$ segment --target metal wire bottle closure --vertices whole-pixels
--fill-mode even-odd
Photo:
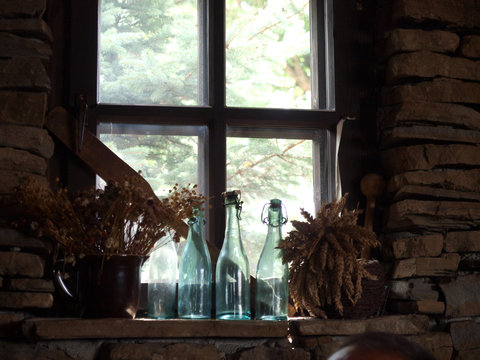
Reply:
[[[288,216],[287,211],[285,206],[282,202],[281,204],[282,212],[282,221],[277,224],[279,225],[271,224],[269,223],[268,218],[268,210],[267,212],[267,216],[264,216],[266,206],[272,204],[270,201],[269,203],[265,203],[262,209],[261,216],[261,222],[264,224],[274,227],[278,227],[282,225],[285,225],[288,221]],[[274,204],[271,206],[277,207],[279,206]],[[286,214],[284,218],[283,214]]]

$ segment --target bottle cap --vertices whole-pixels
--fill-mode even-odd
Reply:
[[[273,207],[281,207],[282,205],[282,203],[280,199],[271,199],[270,202],[270,206]]]
[[[233,191],[229,191],[222,193],[222,195],[224,198],[225,204],[228,204],[238,202],[241,196],[241,191],[239,190],[231,190]]]

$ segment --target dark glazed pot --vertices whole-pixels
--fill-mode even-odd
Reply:
[[[139,302],[141,284],[140,275],[141,267],[147,257],[143,256],[129,255],[112,255],[108,256],[96,255],[88,255],[78,261],[77,266],[77,287],[76,296],[79,303],[81,316],[87,318],[102,318],[106,317],[129,318],[134,318],[136,314]],[[65,288],[60,278],[60,287]]]

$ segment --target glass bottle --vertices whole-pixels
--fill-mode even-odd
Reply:
[[[157,248],[153,251],[150,257],[148,288],[148,304],[147,317],[157,319],[164,319],[175,318],[176,294],[176,284],[178,272],[178,266],[177,253],[173,239],[161,239],[156,245]]]
[[[188,319],[207,319],[211,317],[212,294],[212,266],[209,251],[203,235],[203,215],[199,212],[197,216],[189,219],[189,231],[186,244],[180,261],[179,272],[178,303],[178,317]]]
[[[216,267],[216,318],[230,320],[247,320],[251,318],[250,307],[250,294],[249,263],[241,240],[240,227],[239,223],[241,210],[240,191],[236,190],[224,194],[224,202],[226,210],[226,225],[224,242],[220,252]]]
[[[265,320],[286,320],[288,313],[288,300],[289,296],[288,283],[288,263],[283,264],[283,249],[277,248],[282,238],[281,227],[287,220],[283,217],[281,200],[275,199],[271,199],[268,210],[268,222],[263,216],[262,210],[262,222],[266,223],[268,227],[266,240],[260,257],[257,265],[256,278],[256,306],[255,311],[256,315],[256,319]]]

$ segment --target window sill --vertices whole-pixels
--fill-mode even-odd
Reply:
[[[418,335],[426,332],[429,327],[429,320],[427,315],[391,315],[365,319],[351,320],[338,320],[332,319],[326,320],[310,318],[291,318],[287,321],[267,321],[255,320],[231,321],[210,319],[206,320],[182,320],[178,319],[164,320],[157,320],[141,318],[137,319],[114,319],[110,318],[100,319],[58,318],[34,318],[26,319],[21,322],[23,337],[33,340],[102,339],[158,339],[193,338],[286,338],[289,334],[302,337],[321,336],[341,336],[358,334],[367,331],[385,331],[405,335]]]
[[[25,337],[32,340],[96,339],[175,338],[283,338],[287,336],[288,328],[288,321],[272,321],[250,320],[240,321],[210,320],[187,320],[173,319],[169,320],[137,319],[114,319],[110,318],[100,319],[56,318],[31,318],[23,321],[22,330]]]

